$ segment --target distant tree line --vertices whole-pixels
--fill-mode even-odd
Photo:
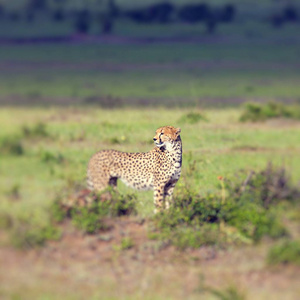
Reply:
[[[297,22],[300,20],[300,17],[295,7],[291,5],[288,5],[282,9],[282,11],[276,13],[272,15],[271,14],[270,20],[273,26],[278,28],[279,27],[280,27],[286,23]]]
[[[4,6],[0,4],[0,18],[8,18],[14,21],[24,18],[29,22],[33,22],[38,14],[44,13],[51,16],[52,20],[56,22],[62,22],[68,19],[73,20],[74,28],[78,33],[88,33],[93,23],[98,23],[102,33],[107,34],[112,33],[115,21],[119,19],[126,19],[138,24],[153,24],[157,23],[164,24],[179,22],[191,24],[200,23],[204,24],[208,33],[214,33],[219,23],[228,23],[232,22],[236,19],[237,9],[235,5],[230,3],[218,6],[209,4],[207,2],[193,3],[189,3],[179,6],[177,6],[167,1],[133,9],[123,9],[115,4],[115,0],[99,0],[98,2],[103,4],[101,9],[99,10],[86,6],[80,9],[71,8],[66,6],[67,0],[28,0],[23,13],[16,11],[6,11]],[[267,18],[274,27],[279,27],[288,22],[297,22],[300,18],[295,7],[290,4]]]

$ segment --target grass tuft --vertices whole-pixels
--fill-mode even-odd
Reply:
[[[38,123],[31,127],[29,127],[25,125],[22,128],[22,133],[25,138],[34,138],[49,137],[50,135],[48,131],[47,126],[46,124],[42,122],[38,122]]]
[[[33,224],[28,220],[23,220],[15,220],[12,225],[11,232],[11,242],[14,247],[21,249],[28,249],[39,246],[43,246],[47,240],[56,240],[60,238],[61,234],[60,230],[52,224],[42,225],[44,226]]]
[[[264,121],[268,119],[275,118],[283,118],[300,119],[300,105],[286,105],[282,103],[272,101],[265,104],[253,103],[246,103],[244,107],[244,111],[241,116],[240,119],[241,122],[246,122],[248,121],[253,122]]]
[[[189,112],[181,117],[178,121],[179,123],[186,124],[196,124],[201,121],[208,121],[208,120],[202,113],[198,112]]]
[[[15,136],[9,136],[11,137],[6,137],[0,140],[0,153],[4,155],[10,155],[19,156],[23,155],[25,151],[21,140],[19,137]]]
[[[287,264],[291,264],[300,265],[300,240],[292,240],[294,241],[287,240],[270,248],[270,249],[267,256],[267,263],[270,265]]]
[[[40,155],[41,159],[42,162],[49,163],[54,163],[61,164],[65,162],[66,160],[64,156],[60,153],[58,153],[56,154],[46,150],[42,151],[41,151]]]
[[[92,193],[86,190],[82,190],[74,195],[69,196],[57,199],[53,204],[51,210],[53,219],[60,222],[66,218],[70,218],[75,226],[84,232],[90,234],[94,234],[104,229],[108,229],[105,223],[105,217],[116,217],[136,214],[136,199],[135,195],[121,195],[113,191],[110,191],[99,194]]]
[[[123,250],[126,250],[131,248],[135,245],[134,244],[133,240],[129,237],[125,237],[123,238],[122,238],[120,247],[122,251]]]

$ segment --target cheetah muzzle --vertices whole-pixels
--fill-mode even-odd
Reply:
[[[182,144],[180,136],[181,129],[170,126],[165,126],[157,129],[153,139],[155,146],[151,151],[144,153],[129,153],[112,150],[103,150],[96,153],[92,156],[88,164],[87,177],[87,182],[89,190],[101,191],[105,189],[109,186],[116,187],[117,183],[117,179],[120,179],[127,185],[138,190],[154,190],[154,197],[155,211],[159,211],[163,208],[169,208],[172,201],[173,190],[180,177],[182,161]]]

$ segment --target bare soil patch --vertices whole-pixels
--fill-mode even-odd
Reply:
[[[298,299],[299,292],[300,268],[289,266],[270,268],[265,265],[265,256],[270,242],[266,241],[262,245],[223,250],[210,247],[202,247],[198,249],[181,252],[164,243],[147,239],[147,233],[149,222],[136,217],[123,217],[115,219],[106,219],[110,229],[95,235],[84,235],[73,227],[69,221],[62,225],[63,234],[61,240],[48,242],[43,248],[24,251],[14,249],[9,246],[0,248],[0,295],[5,299],[11,299],[10,295],[23,295],[22,299],[44,295],[55,295],[61,297],[73,296],[69,299],[80,299],[97,295],[101,295],[101,299],[121,298],[140,299],[215,299],[198,291],[203,283],[219,290],[233,283],[238,289],[245,291],[246,299],[289,299],[294,300]],[[128,249],[120,249],[121,242],[124,237],[129,237],[134,245]],[[1,233],[2,241],[5,233]]]

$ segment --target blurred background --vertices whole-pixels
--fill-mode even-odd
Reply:
[[[250,100],[259,101],[274,100],[288,102],[299,101],[300,95],[300,60],[300,2],[295,0],[213,0],[209,1],[157,0],[136,1],[132,0],[0,0],[0,105],[62,105],[91,104],[103,107],[142,106],[169,106],[221,106],[236,105]]]
[[[0,0],[0,299],[163,299],[299,299],[300,258],[300,138],[300,0],[295,0]],[[65,207],[83,203],[88,160],[99,149],[114,149],[127,152],[145,152],[152,148],[155,129],[165,124],[182,128],[183,150],[182,174],[174,193],[184,209],[175,209],[170,219],[153,217],[153,191],[131,196],[132,190],[118,182],[118,190],[123,202],[116,200],[116,206],[135,198],[136,216],[107,216],[100,209],[80,214],[66,213]],[[175,252],[176,243],[181,247],[187,251]],[[185,207],[190,203],[199,203],[191,210]],[[205,289],[209,297],[200,297]],[[280,264],[275,270],[268,266]]]

